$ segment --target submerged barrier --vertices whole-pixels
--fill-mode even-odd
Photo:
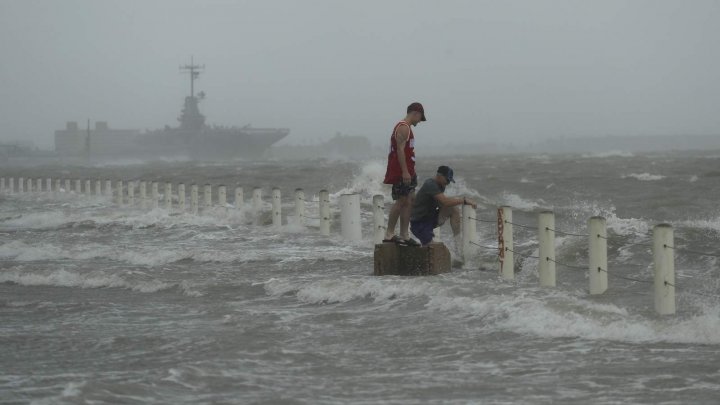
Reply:
[[[498,207],[496,219],[479,219],[475,209],[466,205],[461,208],[461,230],[459,252],[463,261],[467,262],[478,253],[478,248],[497,251],[499,275],[506,280],[515,279],[515,257],[538,260],[537,268],[540,287],[556,287],[558,267],[588,271],[588,290],[591,295],[604,294],[608,288],[608,276],[644,283],[653,284],[653,300],[655,311],[663,315],[676,313],[676,294],[674,252],[678,250],[690,254],[720,257],[720,255],[675,248],[673,227],[668,224],[658,224],[652,230],[652,244],[636,244],[652,248],[653,280],[643,280],[614,273],[608,267],[608,245],[607,220],[597,216],[587,219],[587,233],[565,232],[557,229],[553,210],[537,212],[537,225],[513,223],[513,209],[507,206]],[[159,209],[159,201],[163,199],[163,209],[170,213],[186,211],[186,191],[184,183],[178,183],[176,196],[171,182],[165,182],[163,195],[159,195],[159,182],[151,181],[151,192],[148,198],[146,180],[124,182],[118,179],[113,190],[111,180],[104,180],[104,191],[101,180],[95,179],[94,196],[104,195],[119,206]],[[44,189],[42,179],[2,177],[0,181],[0,192],[8,194],[39,192],[91,195],[91,179],[81,180],[75,178],[73,189],[71,179],[46,179]],[[332,218],[329,191],[320,189],[317,201],[307,202],[303,189],[296,189],[294,196],[294,224],[306,227],[306,219],[317,219],[320,236],[330,236]],[[221,213],[226,213],[228,208],[241,209],[245,207],[243,188],[238,186],[234,191],[233,205],[228,203],[226,186],[220,184],[217,189],[217,203],[213,204],[211,183],[204,185],[202,205],[199,204],[198,184],[190,184],[190,214],[196,215],[201,210],[215,209]],[[342,194],[339,199],[340,221],[340,233],[344,239],[354,242],[363,241],[360,194]],[[588,238],[588,265],[572,265],[556,261],[556,235]],[[386,231],[385,202],[381,194],[372,197],[372,230],[370,234],[374,243],[380,244]],[[537,256],[516,252],[514,245],[513,226],[537,231]],[[270,204],[271,224],[278,229],[283,225],[281,189],[273,187]],[[497,233],[497,246],[485,246],[478,243],[477,223],[493,224]],[[265,209],[262,188],[253,188],[251,210],[257,215]],[[318,203],[318,217],[307,217],[306,210],[307,203]],[[138,187],[138,198],[134,197]]]

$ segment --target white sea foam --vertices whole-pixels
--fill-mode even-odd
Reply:
[[[626,175],[620,177],[624,179],[629,178],[633,178],[640,181],[656,181],[661,180],[665,178],[665,176],[652,174],[646,172],[644,173],[633,173]]]
[[[513,193],[504,193],[502,197],[503,199],[503,204],[519,210],[532,210],[540,207],[546,203],[540,199],[536,201],[531,200],[523,198],[517,194]]]
[[[692,183],[693,183],[698,181],[698,176],[696,175],[692,175],[688,181]]]
[[[155,279],[147,280],[128,281],[116,275],[110,275],[99,272],[83,273],[61,269],[41,272],[24,269],[15,269],[0,273],[0,282],[10,282],[26,286],[44,286],[67,287],[90,288],[122,288],[144,293],[151,293],[171,288],[178,285],[165,283]]]

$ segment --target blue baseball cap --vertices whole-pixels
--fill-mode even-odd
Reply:
[[[439,166],[437,170],[437,173],[445,177],[448,181],[453,183],[455,182],[453,176],[454,174],[453,169],[447,166],[443,165],[444,166]]]

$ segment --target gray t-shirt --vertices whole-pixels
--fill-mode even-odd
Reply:
[[[421,221],[433,218],[441,206],[435,198],[436,195],[444,192],[444,189],[439,186],[434,178],[426,179],[416,194],[411,214],[411,220],[416,221]]]

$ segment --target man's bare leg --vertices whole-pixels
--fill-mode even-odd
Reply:
[[[397,201],[402,201],[401,209],[400,214],[400,235],[399,235],[402,240],[409,240],[409,228],[411,213],[412,208],[413,194],[409,195],[400,197]]]
[[[402,207],[401,205],[400,198],[394,202],[389,212],[388,219],[388,224],[385,236],[385,240],[389,240],[394,236],[395,232],[395,228],[399,219]]]

